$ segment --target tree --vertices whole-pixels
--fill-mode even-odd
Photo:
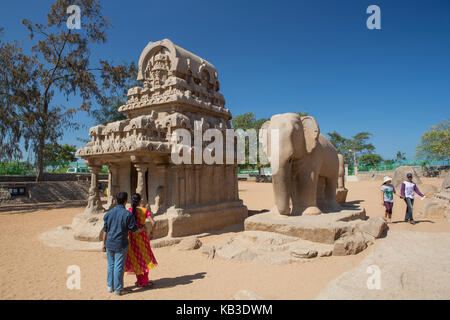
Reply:
[[[270,119],[263,118],[257,120],[253,112],[249,112],[244,114],[233,117],[232,121],[232,125],[234,129],[241,129],[245,130],[252,129],[259,130],[263,124]]]
[[[333,145],[336,149],[338,153],[342,154],[344,158],[344,162],[348,164],[353,163],[353,155],[351,151],[350,150],[350,140],[346,138],[345,138],[335,131],[327,134],[329,136],[329,140]]]
[[[124,98],[117,96],[113,96],[108,99],[105,105],[97,109],[92,112],[93,116],[98,124],[102,124],[105,125],[111,122],[113,122],[126,119],[126,115],[118,111],[119,107],[126,103],[126,101]]]
[[[450,159],[450,118],[449,118],[433,126],[421,136],[421,140],[420,144],[416,147],[416,158],[432,161],[446,160]]]
[[[116,94],[112,96],[107,98],[104,105],[99,105],[92,113],[93,116],[98,124],[102,124],[105,125],[111,122],[113,122],[126,119],[126,115],[118,111],[118,108],[126,103],[127,99],[127,94],[121,94],[116,93]],[[134,70],[126,75],[125,84],[125,89],[129,89],[139,85],[138,81],[136,80],[137,76],[137,69]]]
[[[75,145],[70,145],[66,144],[62,145],[56,144],[58,145],[49,144],[45,146],[44,153],[45,161],[46,163],[57,162],[72,162],[76,161],[76,157],[75,156],[76,150],[77,150]]]
[[[401,152],[402,151],[397,151],[395,161],[398,162],[405,161],[406,159],[405,153]]]
[[[52,171],[66,172],[67,168],[70,167],[70,162],[73,162],[77,160],[76,156],[75,158],[76,146],[72,145],[64,144],[66,145],[52,144],[46,144],[44,151],[44,162],[46,167]]]
[[[360,132],[355,135],[350,141],[350,146],[352,150],[356,151],[356,153],[363,154],[368,154],[372,153],[375,149],[375,148],[372,144],[368,143],[367,142],[367,141],[370,137],[372,134],[368,132]]]
[[[380,155],[372,153],[370,154],[365,154],[361,156],[360,156],[358,160],[360,165],[365,166],[376,166],[380,164],[383,160],[383,159]]]
[[[22,121],[18,121],[20,111],[17,109],[27,109],[32,102],[38,97],[38,84],[35,77],[36,73],[33,69],[36,62],[35,56],[28,56],[24,54],[17,41],[10,43],[2,43],[0,40],[0,161],[8,161],[21,158],[22,154],[19,142],[23,136],[27,137],[27,132],[23,130],[25,126],[31,125],[35,120],[32,116],[23,118]],[[28,139],[25,139],[25,147],[28,148]]]
[[[239,129],[246,130],[252,129],[256,131],[256,145],[251,145],[252,150],[258,150],[257,146],[259,145],[258,131],[266,121],[270,120],[265,118],[260,119],[256,119],[252,111],[244,114],[235,116],[232,120],[232,125],[235,130]],[[246,151],[245,157],[246,163],[238,166],[242,168],[248,167],[250,162],[249,159],[249,155]],[[250,143],[249,139],[245,139],[245,146],[246,150],[250,150]],[[262,162],[259,158],[259,153],[257,156],[259,161]],[[262,165],[259,162],[257,165],[258,166]]]
[[[1,117],[7,119],[16,118],[14,123],[6,122],[0,129],[8,133],[7,138],[0,140],[2,150],[6,143],[13,143],[3,156],[11,158],[19,154],[13,151],[18,148],[20,141],[17,137],[23,138],[27,150],[30,143],[36,156],[37,182],[42,179],[45,158],[44,153],[46,144],[56,143],[66,129],[78,128],[78,124],[71,120],[74,114],[79,111],[90,112],[93,101],[104,107],[108,96],[112,96],[114,92],[124,92],[124,86],[130,73],[137,71],[134,64],[116,64],[102,59],[95,66],[91,66],[90,47],[106,42],[106,30],[112,26],[102,15],[99,0],[56,0],[50,8],[46,24],[34,23],[26,19],[21,21],[29,31],[30,39],[33,43],[31,55],[25,55],[17,43],[3,45],[0,49],[0,76],[5,79],[0,92],[10,110],[2,113]],[[81,9],[81,29],[69,29],[66,24],[68,17],[67,8],[72,5],[78,5]],[[56,105],[52,102],[56,92],[64,95],[68,100],[70,96],[79,95],[82,100],[81,106],[69,108],[63,105]],[[21,133],[16,133],[11,124],[20,126]]]
[[[344,158],[345,163],[352,164],[356,164],[359,157],[366,154],[370,154],[376,149],[373,145],[367,142],[372,134],[368,132],[360,132],[355,135],[350,139],[344,137],[335,131],[334,132],[328,133],[329,139],[336,149],[338,153],[342,154]]]

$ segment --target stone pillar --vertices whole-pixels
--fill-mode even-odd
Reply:
[[[110,201],[111,192],[112,184],[112,176],[108,166],[108,187],[107,185],[108,193],[108,198],[107,202],[109,205]]]
[[[348,176],[348,166],[349,165],[345,164],[345,176]]]
[[[194,169],[193,165],[186,165],[185,168],[185,174],[186,194],[186,206],[190,206],[194,204],[195,202],[195,192],[196,192],[195,188],[195,184]]]
[[[202,165],[196,165],[194,166],[195,176],[195,203],[196,205],[200,205],[201,204],[201,200],[200,196],[202,191],[201,182]]]
[[[161,213],[161,210],[166,207],[167,201],[168,188],[167,177],[167,165],[165,164],[157,164],[156,167],[158,179],[156,186],[155,184],[156,190],[155,189],[154,207],[154,213]]]
[[[108,167],[109,171],[108,192],[108,197],[107,210],[109,210],[113,208],[116,204],[116,195],[119,191],[119,179],[118,174],[119,166],[116,164],[110,164]]]
[[[225,189],[226,195],[225,194],[226,198],[225,199],[229,201],[234,199],[234,192],[233,194],[234,186],[234,174],[233,165],[226,165],[225,171],[226,179]]]
[[[212,188],[213,186],[213,165],[208,165],[204,164],[203,167],[201,181],[201,186],[202,190],[201,195],[201,204],[204,204],[212,202],[213,192]]]
[[[87,206],[85,210],[85,213],[94,213],[92,214],[102,213],[105,211],[102,205],[99,192],[98,183],[98,175],[101,169],[101,166],[96,166],[92,165],[88,167],[91,173],[91,185],[89,191],[88,202]]]
[[[187,196],[186,189],[186,185],[185,166],[181,164],[177,166],[178,175],[179,193],[179,206],[181,207],[185,207],[186,205],[186,200]]]
[[[213,196],[212,198],[214,202],[220,202],[222,199],[223,191],[224,193],[223,186],[223,181],[221,181],[223,177],[222,169],[222,165],[218,165],[216,164],[212,167],[214,168],[213,173],[214,171],[213,182]]]
[[[238,167],[236,163],[234,166],[233,164],[233,190],[232,188],[233,194],[233,200],[237,200],[239,199],[238,188],[238,181],[237,177]]]
[[[147,171],[148,167],[148,163],[135,163],[134,165],[137,171],[137,182],[136,193],[139,193],[141,196],[141,206],[146,207],[147,207],[148,203],[147,198],[147,193],[145,179],[145,175]]]
[[[169,197],[170,201],[169,205],[174,207],[177,208],[179,207],[179,183],[177,165],[170,165],[169,170],[170,177],[169,178],[169,185],[170,189],[169,192],[170,196]]]

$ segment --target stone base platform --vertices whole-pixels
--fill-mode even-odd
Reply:
[[[364,250],[378,238],[385,236],[388,228],[385,220],[379,216],[368,220],[364,208],[343,206],[342,211],[324,214],[317,216],[285,216],[272,212],[257,214],[246,219],[244,223],[245,231],[221,240],[217,243],[208,245],[203,248],[203,253],[210,258],[218,257],[224,259],[233,261],[269,264],[282,264],[308,261],[312,258],[330,256],[354,255]]]
[[[187,237],[194,235],[198,237],[209,235],[209,231],[221,230],[226,227],[242,223],[248,216],[248,211],[246,206],[244,206],[241,200],[224,202],[217,204],[198,207],[193,207],[185,209],[170,209],[165,213],[154,217],[156,225],[153,231],[150,221],[147,220],[146,224],[147,232],[153,232],[152,247],[162,247],[176,244]],[[74,217],[72,225],[68,226],[62,226],[41,235],[41,239],[49,246],[71,250],[90,251],[101,251],[102,247],[102,239],[103,217],[105,213],[92,214],[88,213],[80,213]]]
[[[74,232],[71,226],[59,226],[59,227],[41,234],[39,238],[43,243],[50,247],[62,249],[66,250],[83,251],[102,251],[103,243],[100,241],[92,242],[94,241],[82,241],[74,239]]]
[[[242,223],[248,216],[248,211],[246,205],[245,207],[240,199],[236,201],[230,201],[212,205],[183,209],[178,212],[174,213],[169,210],[166,214],[156,218],[158,228],[159,221],[167,220],[167,233],[163,232],[154,236],[155,239],[161,236],[178,237],[182,237],[192,235],[214,230],[219,230],[231,225]]]
[[[277,233],[260,231],[245,231],[234,235],[230,236],[220,242],[213,245],[205,246],[202,253],[209,254],[211,259],[212,251],[215,257],[236,262],[249,262],[257,264],[287,264],[297,262],[309,262],[311,258],[328,256],[332,255],[333,245],[316,243],[289,236],[282,235]]]
[[[103,245],[103,241],[82,241],[74,239],[74,232],[71,226],[60,226],[56,228],[40,235],[40,240],[45,244],[50,247],[68,250],[78,251],[101,252]],[[175,238],[165,237],[154,240],[151,240],[151,248],[157,248],[169,246],[177,244],[183,240],[193,236],[183,237]],[[199,238],[210,235],[210,232],[194,235]]]
[[[301,239],[319,243],[332,244],[344,234],[351,232],[355,227],[355,225],[367,219],[366,213],[364,208],[358,208],[352,209],[348,208],[344,208],[338,212],[322,214],[317,216],[287,216],[278,214],[271,211],[265,213],[254,215],[246,219],[244,223],[244,227],[246,231],[261,231],[272,232]]]

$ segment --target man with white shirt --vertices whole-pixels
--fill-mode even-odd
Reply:
[[[401,190],[400,195],[401,193],[401,198],[404,199],[407,205],[406,213],[405,218],[405,222],[410,222],[411,224],[415,224],[413,217],[414,194],[417,193],[419,196],[424,197],[424,196],[417,187],[417,186],[412,180],[413,177],[411,173],[407,173],[407,180],[402,183]]]

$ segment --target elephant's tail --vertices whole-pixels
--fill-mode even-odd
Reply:
[[[338,154],[339,167],[338,176],[338,188],[344,188],[344,176],[345,172],[344,163],[344,158],[342,154]]]
[[[344,167],[344,158],[342,154],[338,154],[339,165],[340,169],[342,167]]]

